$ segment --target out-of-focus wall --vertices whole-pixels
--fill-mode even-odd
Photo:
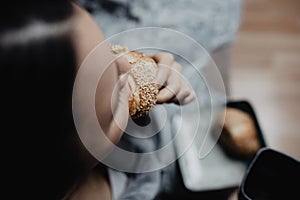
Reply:
[[[230,75],[230,86],[232,98],[237,99],[246,99],[252,102],[255,108],[266,139],[271,147],[300,158],[300,127],[299,123],[300,115],[300,14],[300,0],[244,0],[243,16],[238,36],[232,48],[232,55]]]

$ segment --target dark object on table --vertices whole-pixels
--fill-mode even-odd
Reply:
[[[283,153],[274,150],[269,148],[262,148],[256,155],[252,161],[245,174],[239,190],[239,200],[249,200],[256,199],[270,200],[285,199],[299,199],[300,168],[300,161],[293,158]]]

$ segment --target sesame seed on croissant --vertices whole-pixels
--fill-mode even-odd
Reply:
[[[129,102],[129,111],[130,115],[133,119],[137,118],[142,117],[148,114],[149,112],[154,106],[156,104],[158,91],[158,86],[155,82],[158,70],[158,66],[152,58],[146,56],[144,53],[136,51],[130,51],[127,47],[120,45],[111,45],[111,51],[116,55],[125,57],[131,65],[131,69],[129,73],[128,82],[131,93],[131,96]]]

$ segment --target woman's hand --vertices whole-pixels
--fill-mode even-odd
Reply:
[[[131,67],[129,63],[126,59],[121,57],[117,59],[114,63],[116,65],[118,76],[117,87],[118,89],[114,91],[113,95],[112,96],[112,105],[113,119],[111,122],[109,131],[107,132],[107,136],[109,137],[111,141],[115,143],[119,140],[123,133],[126,127],[128,122],[129,114],[127,114],[129,109],[128,105],[128,101],[130,98],[131,93],[130,92],[128,81],[127,82],[128,77],[128,73],[127,73],[130,69]]]
[[[183,67],[179,63],[175,61],[174,56],[169,53],[162,52],[154,54],[148,54],[155,60],[158,65],[159,69],[157,78],[157,82],[159,85],[159,92],[157,98],[157,103],[164,103],[171,102],[179,104],[184,105],[189,103],[195,99],[195,94],[192,89],[184,79],[181,73]]]

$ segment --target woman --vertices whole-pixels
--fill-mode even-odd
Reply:
[[[1,6],[3,13],[0,32],[0,55],[2,104],[3,108],[1,112],[5,118],[2,124],[2,140],[9,145],[5,149],[4,164],[6,177],[2,179],[6,186],[11,200],[21,196],[24,199],[111,199],[110,188],[105,169],[85,148],[77,135],[72,116],[72,91],[76,73],[84,59],[94,47],[105,39],[100,29],[85,10],[71,1],[56,0],[40,1],[20,2],[16,5],[11,1]],[[126,60],[119,59],[107,68],[105,76],[99,83],[95,99],[102,99],[96,103],[96,109],[98,120],[106,135],[112,142],[116,143],[122,135],[122,128],[115,123],[111,110],[117,111],[120,126],[126,126],[128,118],[128,107],[129,91],[126,76],[120,76],[126,73],[130,67]],[[187,103],[193,99],[194,95],[191,89],[181,80],[174,80],[174,72],[165,69],[159,71],[158,82],[166,86],[160,89],[157,102],[161,103],[181,101]],[[181,67],[170,54],[159,53],[152,56],[159,64],[163,64],[180,71]],[[113,98],[113,108],[110,107],[113,89],[119,83],[118,98]],[[99,63],[106,59],[104,54],[99,56]],[[107,48],[105,55],[113,56]]]

